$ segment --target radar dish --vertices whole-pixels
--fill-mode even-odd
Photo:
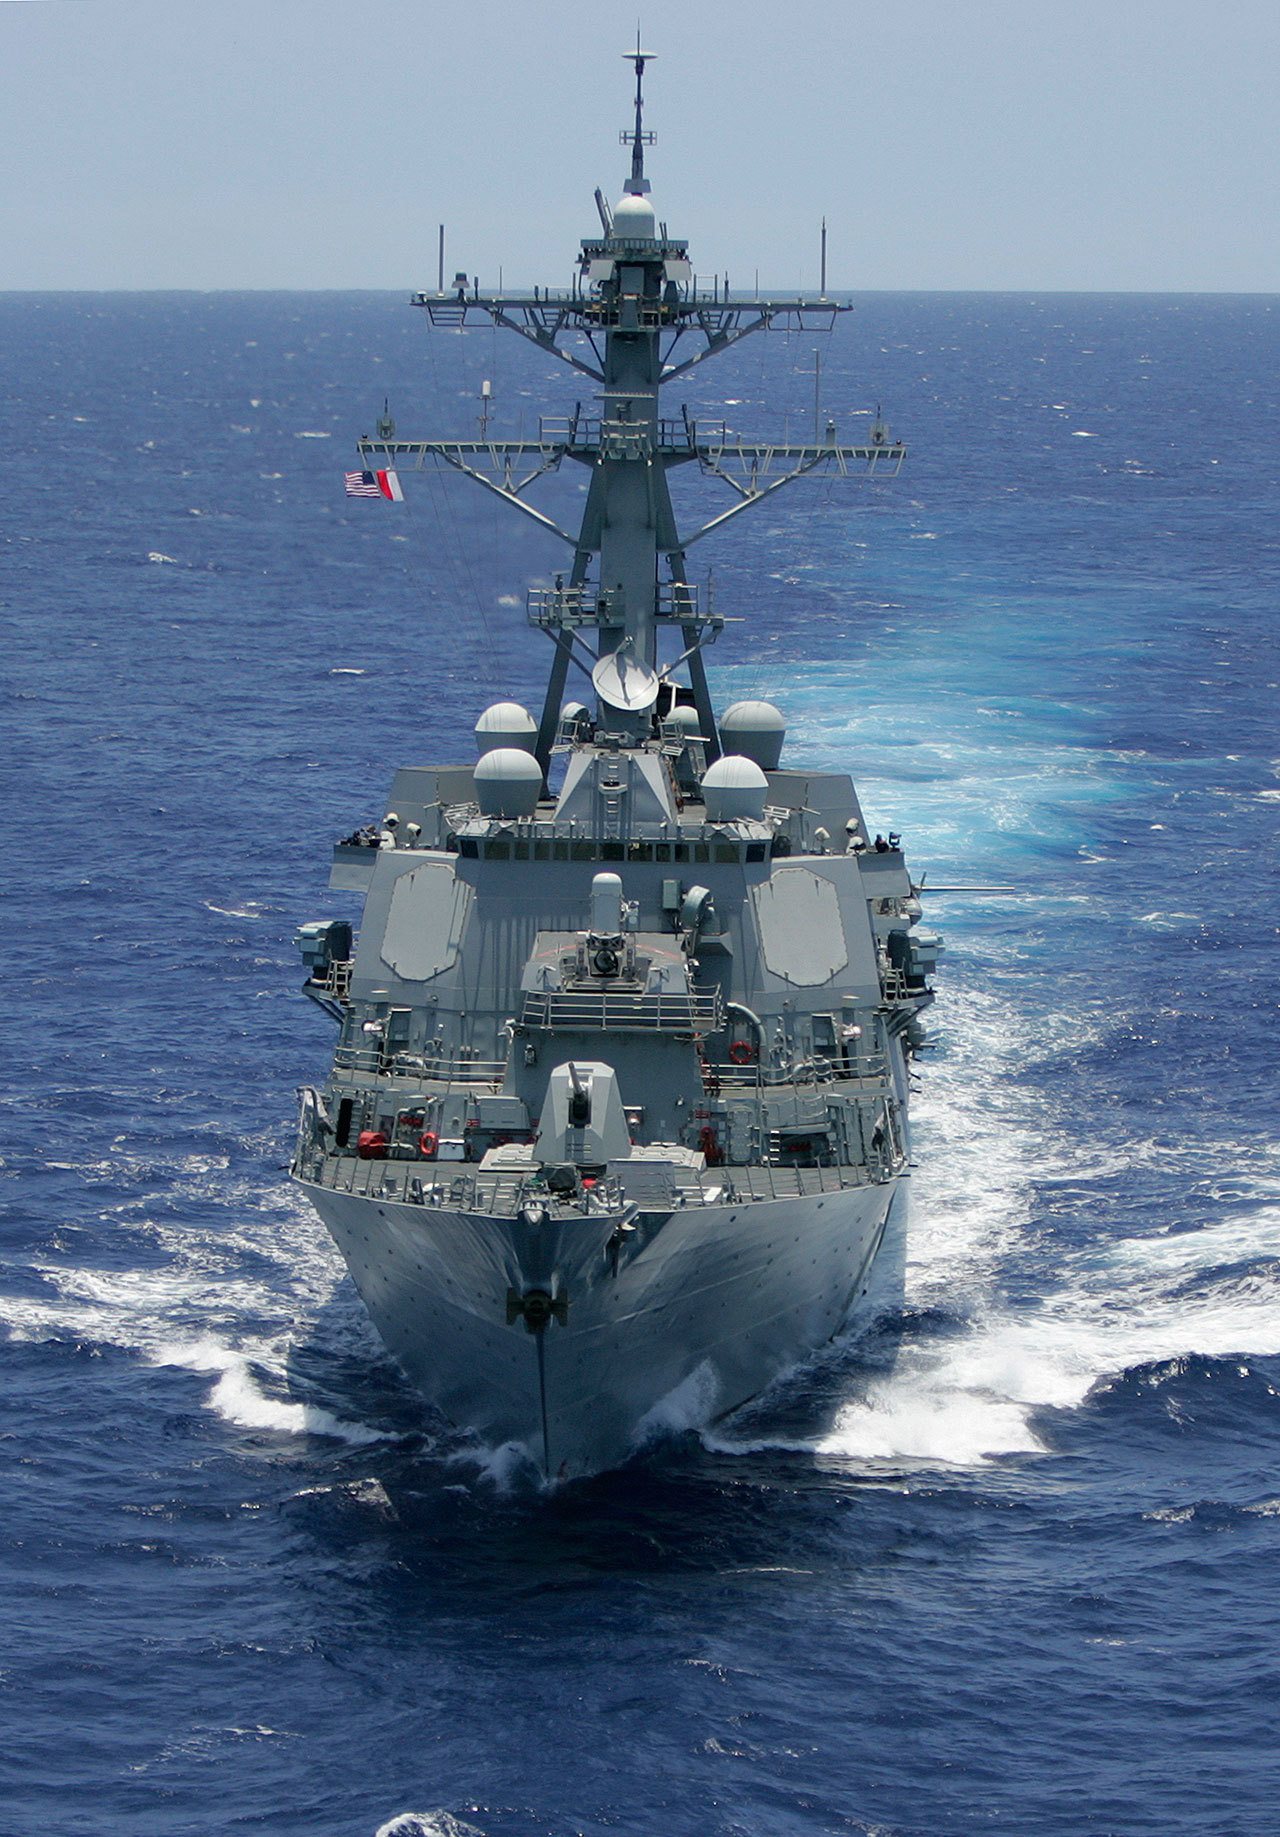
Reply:
[[[628,712],[641,711],[655,704],[659,691],[659,679],[654,670],[631,654],[624,648],[600,658],[592,670],[593,684],[601,700],[611,707]]]

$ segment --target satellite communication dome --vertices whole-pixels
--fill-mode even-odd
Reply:
[[[674,705],[663,719],[663,726],[675,729],[686,735],[694,735],[700,731],[700,721],[696,709],[686,704]]]
[[[527,817],[534,814],[541,791],[542,771],[536,760],[525,750],[514,747],[499,747],[485,753],[475,767],[474,779],[477,801],[483,815],[510,818]]]
[[[652,203],[645,197],[632,193],[625,193],[613,209],[613,237],[624,241],[657,240],[656,215]]]
[[[525,707],[513,702],[500,702],[485,708],[474,729],[479,750],[482,754],[493,749],[514,748],[531,754],[536,746],[537,725]]]
[[[763,770],[752,760],[741,755],[728,754],[722,757],[709,767],[702,780],[702,792],[708,822],[759,821],[763,819],[768,784]]]
[[[778,708],[769,702],[760,700],[748,700],[735,703],[726,710],[720,722],[720,730],[726,744],[767,771],[777,769],[786,732],[785,720]]]

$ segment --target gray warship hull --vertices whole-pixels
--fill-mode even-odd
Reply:
[[[635,1231],[636,1249],[610,1250],[618,1215],[590,1212],[532,1227],[522,1219],[345,1193],[307,1182],[303,1188],[333,1237],[379,1335],[420,1393],[452,1421],[470,1426],[490,1450],[513,1446],[539,1470],[560,1481],[596,1473],[622,1462],[653,1429],[703,1425],[757,1395],[773,1379],[837,1334],[867,1290],[892,1206],[895,1182],[747,1202],[692,1206]],[[553,1318],[544,1332],[513,1331],[507,1320],[508,1297],[542,1289],[554,1279],[573,1297],[562,1322]]]
[[[939,941],[916,927],[922,909],[896,835],[871,836],[850,775],[783,759],[785,717],[768,701],[714,709],[703,654],[728,623],[686,566],[689,546],[806,473],[894,475],[905,454],[876,414],[863,441],[761,442],[660,413],[662,386],[755,330],[829,328],[843,307],[826,298],[738,299],[698,284],[684,242],[670,236],[648,197],[639,48],[629,178],[614,208],[596,193],[603,235],[585,239],[568,289],[485,295],[464,276],[414,300],[435,326],[511,329],[598,384],[594,406],[540,425],[538,440],[498,437],[485,402],[480,440],[400,440],[386,407],[346,489],[363,498],[401,498],[398,472],[447,464],[530,517],[571,556],[527,587],[527,621],[554,644],[540,717],[505,699],[480,713],[475,764],[402,766],[388,811],[335,848],[331,887],[365,897],[358,942],[344,919],[302,927],[307,992],[342,1029],[328,1082],[304,1091],[294,1174],[334,1237],[380,1335],[425,1397],[492,1448],[516,1444],[552,1479],[580,1477],[619,1462],[652,1427],[713,1417],[744,1402],[837,1333],[867,1284],[908,1157],[908,1072]],[[683,466],[728,485],[738,501],[699,528],[681,528],[667,475]],[[530,487],[563,465],[589,474],[576,534],[526,500]],[[565,699],[572,669],[589,685],[592,705]]]

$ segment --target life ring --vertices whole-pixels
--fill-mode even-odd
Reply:
[[[439,1139],[437,1133],[430,1131],[424,1131],[420,1135],[418,1145],[420,1154],[426,1159],[435,1159],[438,1151]]]
[[[736,1040],[729,1047],[729,1057],[732,1062],[741,1066],[745,1066],[755,1062],[758,1057],[758,1048],[751,1042],[744,1040]]]

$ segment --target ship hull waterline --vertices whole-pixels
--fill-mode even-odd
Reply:
[[[491,1449],[516,1445],[547,1481],[583,1478],[617,1466],[657,1429],[706,1423],[746,1402],[838,1334],[867,1290],[899,1182],[893,1179],[773,1200],[694,1207],[640,1219],[619,1242],[617,1214],[560,1217],[532,1226],[524,1219],[345,1194],[304,1180],[300,1184],[335,1241],[382,1341],[424,1399]],[[550,1297],[556,1310],[533,1330],[511,1303],[532,1292]]]

